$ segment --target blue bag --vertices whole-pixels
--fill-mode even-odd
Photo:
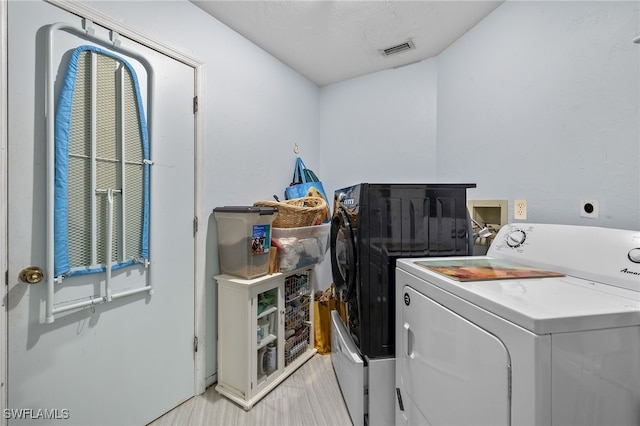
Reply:
[[[310,196],[321,197],[327,202],[328,208],[330,205],[324,189],[322,183],[312,170],[307,168],[300,157],[297,158],[292,181],[289,187],[285,188],[285,199],[296,199]],[[327,216],[327,220],[331,219]]]

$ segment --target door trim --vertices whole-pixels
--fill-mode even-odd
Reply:
[[[7,407],[8,403],[7,381],[8,373],[7,357],[8,353],[7,304],[7,287],[6,276],[8,268],[8,231],[7,227],[8,209],[8,190],[7,186],[8,160],[7,155],[8,135],[8,33],[7,0],[0,0],[0,50],[2,54],[0,58],[0,97],[3,107],[0,116],[0,126],[3,130],[0,134],[0,197],[3,201],[3,206],[0,210],[0,272],[2,276],[0,284],[0,298],[2,309],[0,313],[0,406]],[[7,420],[4,415],[0,419],[0,426],[7,426]]]
[[[206,192],[204,178],[204,113],[205,109],[204,84],[204,63],[134,29],[97,10],[78,2],[69,2],[62,0],[43,0],[54,6],[89,20],[99,25],[117,32],[121,35],[186,65],[194,69],[194,94],[198,99],[198,109],[194,114],[194,215],[202,219],[208,217],[204,211],[203,196]],[[0,40],[2,47],[0,78],[0,95],[4,108],[0,118],[0,124],[4,130],[0,136],[0,195],[5,202],[0,214],[0,273],[5,274],[8,266],[7,227],[8,208],[7,203],[7,180],[8,166],[7,162],[8,116],[8,81],[7,70],[8,56],[7,29],[8,23],[7,0],[0,0],[0,21],[2,25]],[[206,229],[201,229],[194,235],[194,337],[202,342],[206,341],[206,318],[205,275]],[[0,365],[2,376],[0,391],[0,400],[5,407],[8,400],[6,380],[8,376],[7,353],[7,311],[4,306],[0,322]],[[202,394],[205,389],[205,366],[207,349],[202,345],[194,355],[194,394]],[[6,285],[0,285],[1,300],[6,300]],[[1,419],[0,426],[5,425],[7,420]]]

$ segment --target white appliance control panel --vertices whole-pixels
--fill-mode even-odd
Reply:
[[[554,270],[560,270],[566,274],[593,281],[617,286],[640,292],[640,231],[619,230],[599,227],[520,223],[506,225],[501,229],[486,255],[532,266]]]

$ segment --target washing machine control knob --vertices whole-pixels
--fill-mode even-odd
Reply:
[[[639,248],[635,248],[629,251],[628,256],[629,260],[630,260],[635,263],[640,263],[640,246]]]
[[[512,231],[507,234],[506,239],[506,243],[509,247],[516,248],[521,246],[525,242],[526,238],[526,233],[522,230],[518,229]]]

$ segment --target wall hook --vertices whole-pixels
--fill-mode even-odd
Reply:
[[[298,145],[295,143],[294,142],[293,152],[296,154],[298,154],[300,149]]]
[[[114,47],[118,47],[121,45],[120,34],[112,30],[110,30],[109,35],[111,41]]]
[[[86,34],[92,36],[95,34],[95,29],[93,26],[93,22],[83,17],[82,22],[82,26]]]

